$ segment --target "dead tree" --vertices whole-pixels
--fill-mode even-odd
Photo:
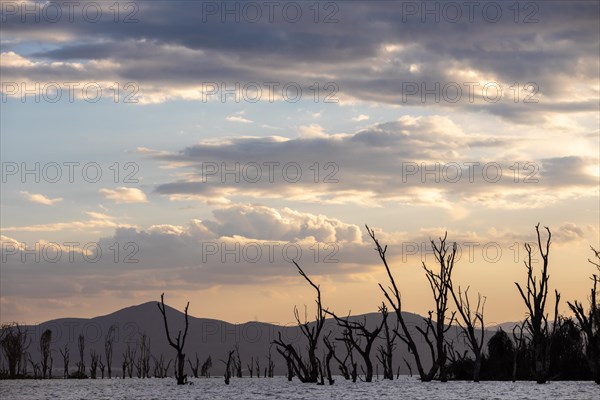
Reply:
[[[63,359],[63,378],[66,379],[69,377],[69,351],[68,344],[65,344],[64,349],[59,349],[59,351]]]
[[[33,378],[35,379],[39,379],[41,376],[41,371],[40,364],[34,362],[29,353],[27,353],[27,358],[32,367],[33,373]]]
[[[140,339],[138,344],[140,351],[137,361],[132,360],[135,365],[138,378],[149,378],[150,372],[150,359],[151,355],[150,344],[150,339],[145,332],[140,335]]]
[[[455,317],[455,313],[453,311],[446,326],[446,314],[448,310],[448,295],[452,284],[451,279],[457,247],[455,242],[450,250],[446,245],[447,231],[444,237],[439,239],[439,245],[432,239],[431,244],[434,255],[439,266],[439,273],[434,272],[434,270],[427,267],[424,261],[422,262],[432,293],[436,307],[434,311],[429,311],[427,320],[425,318],[426,330],[418,326],[416,328],[423,336],[429,347],[433,364],[427,376],[428,380],[433,379],[439,370],[439,378],[441,382],[447,382],[447,372],[446,368],[447,354],[445,335],[451,327]],[[430,332],[433,337],[434,341],[430,340]],[[435,321],[432,319],[435,312]]]
[[[105,367],[107,366],[103,363],[102,359],[102,355],[101,357],[100,355],[98,363],[100,371],[101,371],[101,378],[104,379],[105,371]]]
[[[41,362],[42,378],[46,379],[47,376],[49,363],[51,359],[50,349],[50,345],[52,337],[52,332],[50,329],[46,329],[41,335],[40,340],[39,347],[40,345]]]
[[[434,377],[425,372],[416,344],[409,330],[402,313],[402,303],[401,294],[392,273],[386,257],[387,245],[382,246],[376,237],[375,232],[366,225],[367,232],[375,244],[375,248],[386,270],[390,284],[386,290],[380,282],[379,286],[388,302],[392,305],[401,328],[403,332],[395,331],[396,335],[408,346],[409,352],[413,355],[417,368],[419,374],[422,381],[430,381]]]
[[[551,241],[551,233],[548,227],[545,227],[548,237],[545,246],[542,246],[542,242],[538,223],[535,228],[537,235],[537,246],[543,263],[540,278],[534,276],[533,261],[533,247],[527,242],[524,246],[527,253],[527,258],[524,262],[527,272],[527,283],[524,290],[520,284],[515,282],[519,292],[528,310],[528,314],[526,320],[526,324],[534,350],[534,375],[537,383],[541,384],[546,382],[548,378],[548,374],[550,358],[551,336],[547,315],[545,309],[548,293],[548,283],[549,279],[548,270],[548,263],[549,249]],[[558,291],[554,291],[556,296],[554,325],[558,319],[558,306],[560,298]]]
[[[486,298],[481,296],[478,292],[477,304],[475,309],[472,309],[468,293],[469,287],[462,293],[460,286],[458,288],[458,295],[451,284],[450,290],[462,321],[456,321],[467,340],[468,345],[474,355],[473,382],[479,382],[482,359],[482,349],[484,345],[485,330],[484,319],[484,310]],[[480,329],[480,334],[477,333],[476,329]]]
[[[51,352],[49,358],[48,375],[48,379],[52,379],[53,363],[53,357]]]
[[[288,380],[288,381],[292,381],[292,379],[294,375],[294,371],[292,355],[291,356],[290,352],[287,347],[285,348],[281,348],[277,347],[277,352],[283,357],[286,362],[287,370],[286,376]],[[280,339],[281,341],[281,336],[279,332]]]
[[[409,376],[411,377],[413,376],[411,364],[405,359],[407,358],[403,358],[403,360],[407,367],[409,371]],[[400,374],[400,367],[398,367],[397,378],[397,380]]]
[[[92,349],[90,352],[91,363],[90,364],[90,375],[91,379],[96,379],[97,375],[98,359],[98,355],[95,350]]]
[[[331,346],[327,346],[326,344],[327,350],[325,354],[325,358],[324,363],[325,367],[325,371],[328,381],[329,385],[333,385],[335,381],[332,376],[332,374],[330,364],[335,352],[335,349]],[[332,332],[329,332],[328,336]],[[325,343],[325,339],[324,337],[324,341]]]
[[[227,361],[221,360],[225,365],[224,381],[226,385],[229,385],[231,376],[231,366],[233,355],[235,351],[236,350],[230,350],[228,354],[228,356]]]
[[[185,362],[185,355],[183,351],[188,330],[189,323],[188,318],[188,313],[189,301],[185,308],[185,329],[183,335],[180,329],[175,343],[171,338],[169,330],[164,302],[164,292],[161,296],[161,303],[156,303],[163,317],[166,334],[169,344],[177,351],[176,362],[176,377],[178,385],[187,383],[187,375],[184,374]]]
[[[201,370],[201,375],[206,378],[209,378],[210,376],[210,370],[212,367],[212,360],[210,356],[208,356],[208,357],[202,365]]]
[[[192,370],[194,378],[198,378],[199,377],[199,373],[200,363],[197,352],[195,354],[195,361],[193,365],[191,361],[188,357],[188,361],[187,359],[189,365]]]
[[[388,322],[388,312],[384,302],[381,306],[379,308],[380,313],[381,311],[383,322],[383,329],[385,344],[378,347],[378,353],[377,358],[382,365],[384,370],[384,379],[393,380],[393,352],[396,347],[395,342],[397,335],[392,332],[399,330],[398,322],[396,322],[396,328],[392,331],[390,330]]]
[[[127,343],[127,347],[125,352],[122,356],[123,362],[123,378],[125,378],[125,373],[127,372],[128,377],[131,378],[133,377],[133,368],[135,364],[135,358],[137,351],[137,347],[132,348],[130,343]]]
[[[271,345],[269,348],[269,350],[267,358],[267,375],[269,378],[273,378],[274,377],[274,373],[275,365],[273,360],[272,357]]]
[[[319,371],[319,378],[317,384],[320,385],[324,385],[324,376],[323,367],[322,363],[320,359],[317,359]]]
[[[115,337],[115,333],[117,326],[113,324],[110,327],[105,337],[104,345],[105,351],[106,363],[108,378],[110,379],[112,376],[112,370],[111,370],[113,350],[113,344]]]
[[[122,364],[121,362],[122,369],[122,379],[125,379],[126,377],[126,373],[128,365],[128,360],[126,356],[126,353],[123,353],[122,358]]]
[[[340,327],[344,328],[341,339],[340,337],[335,339],[347,343],[360,354],[363,359],[366,368],[365,373],[365,382],[372,382],[373,372],[373,364],[370,357],[373,344],[378,337],[384,325],[384,320],[372,330],[366,329],[366,316],[363,322],[350,321],[349,317],[343,318],[338,317],[334,312],[324,311],[328,314],[334,317]],[[361,339],[365,338],[365,344],[364,349],[361,345]],[[387,320],[387,313],[385,316],[385,320]]]
[[[247,364],[247,367],[249,372],[250,378],[253,378],[254,363],[254,359],[255,358],[251,357],[251,360],[249,364]]]
[[[161,354],[160,358],[152,357],[154,361],[154,376],[158,378],[166,378],[168,375],[168,371],[172,360],[169,360],[165,367],[164,361],[165,363],[165,361],[162,354]]]
[[[518,364],[518,358],[521,352],[524,348],[524,330],[526,322],[527,321],[523,321],[520,325],[515,325],[512,331],[513,339],[515,343],[513,356],[513,360],[512,381],[516,382],[517,378]]]
[[[78,347],[80,359],[78,363],[77,364],[78,370],[77,374],[77,378],[81,379],[87,377],[85,373],[84,351],[85,349],[85,337],[81,333],[78,338]]]
[[[586,344],[586,358],[593,378],[596,384],[600,384],[600,300],[598,297],[598,287],[600,280],[600,252],[596,250],[592,247],[596,260],[589,259],[588,261],[597,268],[598,274],[593,274],[591,278],[593,282],[589,299],[590,307],[587,313],[584,309],[583,304],[578,302],[577,300],[572,303],[568,302],[568,305],[575,315],[579,326],[584,335]]]
[[[17,323],[13,323],[9,324],[4,324],[1,328],[3,335],[0,343],[8,363],[9,379],[15,379],[21,370],[25,368],[26,362],[25,354],[30,344],[26,331],[22,326]]]
[[[321,333],[325,320],[325,312],[322,306],[320,287],[314,284],[295,261],[292,261],[298,270],[299,274],[316,290],[317,294],[316,302],[317,306],[317,314],[313,323],[309,323],[306,317],[306,312],[304,322],[301,322],[297,307],[294,307],[294,312],[297,323],[308,342],[307,350],[308,352],[308,361],[305,360],[291,344],[283,342],[280,331],[277,339],[272,342],[281,348],[280,354],[290,361],[296,376],[304,383],[314,383],[318,382],[319,376],[319,362],[316,353]]]
[[[242,378],[243,377],[242,364],[241,359],[239,353],[239,347],[237,344],[235,347],[235,355],[232,361],[233,361],[233,365],[235,373],[238,378]],[[257,372],[260,373],[260,370]]]
[[[329,338],[332,332],[330,331],[323,339],[324,343],[332,356],[338,364],[340,372],[345,380],[349,380],[350,376],[348,368],[346,364],[348,359],[350,356],[351,350],[348,352],[343,360],[339,358],[336,354],[335,349],[336,351],[335,343],[330,342]]]
[[[353,346],[349,343],[347,342],[345,343],[347,354],[348,352],[350,365],[351,368],[350,373],[351,379],[353,383],[356,383],[358,377],[357,362],[355,362],[354,357]]]
[[[256,368],[257,372],[257,378],[260,378],[260,361],[258,357],[257,357],[255,361]]]

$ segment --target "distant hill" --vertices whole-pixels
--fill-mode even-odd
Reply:
[[[89,319],[79,318],[66,318],[53,320],[26,327],[32,340],[29,350],[33,361],[39,361],[39,336],[47,329],[51,329],[53,333],[51,348],[54,360],[53,367],[55,376],[62,376],[63,361],[59,352],[66,344],[70,353],[70,371],[76,371],[75,363],[79,360],[78,337],[81,332],[85,338],[85,363],[89,371],[90,357],[90,350],[94,349],[104,359],[104,338],[112,324],[116,326],[112,366],[113,376],[121,376],[121,363],[128,344],[134,348],[140,336],[144,331],[151,340],[151,354],[158,358],[161,354],[168,360],[175,358],[175,352],[168,344],[162,318],[157,306],[157,302],[149,302],[125,308],[110,314]],[[225,358],[228,351],[238,344],[245,375],[248,373],[245,367],[252,357],[259,357],[262,369],[267,364],[266,359],[270,347],[275,364],[275,375],[282,375],[286,373],[285,365],[283,359],[269,343],[281,333],[285,341],[293,342],[304,351],[305,345],[300,329],[296,326],[282,326],[259,322],[249,322],[241,324],[233,324],[223,321],[189,316],[189,329],[185,347],[186,356],[194,359],[197,352],[201,363],[210,355],[213,361],[212,375],[222,375],[225,366],[218,360]],[[430,364],[429,349],[419,333],[413,327],[417,325],[424,326],[423,317],[416,314],[404,312],[404,317],[407,324],[413,332],[416,342],[426,366]],[[410,362],[416,372],[412,355],[408,354],[407,346],[397,338],[397,346],[394,356],[395,371],[399,365],[402,374],[408,374],[403,358]],[[176,336],[178,330],[184,328],[184,313],[166,305],[168,319],[172,337]],[[381,316],[378,312],[349,317],[353,320],[366,320],[368,327],[373,327],[381,321]],[[332,319],[327,319],[323,332],[333,331],[332,337],[340,336],[342,331]],[[456,339],[459,332],[459,328],[453,327],[448,333],[448,338]],[[462,352],[466,349],[462,337],[457,340],[456,350]],[[372,359],[376,365],[376,350],[381,340],[373,346]],[[390,327],[395,326],[396,316],[390,311]],[[337,347],[340,354],[345,351],[343,343],[339,343]],[[496,331],[495,326],[486,333],[487,339]],[[337,366],[333,360],[332,365],[333,371],[337,372]],[[320,344],[319,356],[325,347]],[[186,363],[189,376],[192,371]],[[356,360],[360,362],[358,354]],[[379,372],[383,372],[380,365]]]

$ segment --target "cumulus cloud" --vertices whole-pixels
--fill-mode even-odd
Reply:
[[[148,202],[147,197],[145,193],[139,189],[136,188],[118,187],[114,189],[103,188],[99,190],[99,193],[104,196],[104,197],[117,203],[123,203],[127,204],[134,203],[144,203]]]
[[[368,275],[381,270],[380,261],[373,249],[371,240],[359,226],[323,215],[302,212],[288,208],[277,209],[261,205],[237,204],[215,210],[211,219],[192,219],[185,225],[159,224],[142,229],[131,227],[117,227],[113,235],[99,238],[92,246],[67,247],[59,245],[60,257],[51,261],[46,258],[57,256],[42,250],[49,242],[40,241],[41,250],[37,261],[33,253],[34,245],[8,236],[1,236],[3,264],[2,292],[4,297],[50,298],[61,299],[95,293],[126,295],[160,289],[167,285],[173,290],[195,290],[223,284],[233,285],[282,284],[291,277],[297,276],[290,260],[297,260],[310,274],[334,277],[336,282],[370,280]],[[434,262],[429,242],[443,236],[448,227],[440,226],[406,231],[387,232],[374,227],[382,244],[389,245],[388,259],[395,269],[404,266],[418,267],[422,261]],[[514,243],[536,240],[531,227],[518,232],[491,228],[487,231],[449,231],[448,243],[458,243],[460,264],[482,264],[482,249],[490,244],[504,250],[504,257],[513,264]],[[598,234],[596,229],[568,222],[553,230],[555,244],[587,244],[588,235]]]
[[[166,284],[173,288],[209,287],[220,284],[255,284],[259,282],[276,282],[296,275],[290,260],[295,259],[316,274],[334,275],[343,281],[349,273],[366,273],[369,269],[368,263],[361,263],[372,250],[364,244],[359,227],[327,216],[300,212],[287,208],[275,209],[259,205],[237,205],[215,210],[213,219],[207,220],[194,219],[183,225],[162,224],[140,229],[125,226],[117,228],[112,236],[99,238],[93,246],[69,248],[58,247],[64,252],[57,260],[47,261],[48,256],[44,249],[45,242],[40,240],[40,260],[36,260],[32,252],[33,244],[20,242],[12,237],[2,236],[3,279],[12,283],[1,291],[8,297],[18,294],[29,297],[46,296],[56,298],[69,297],[85,291],[143,291]],[[46,284],[33,293],[32,276]],[[137,273],[140,278],[131,280],[131,275]]]
[[[53,205],[62,201],[63,199],[62,197],[54,198],[50,198],[42,194],[36,194],[30,193],[26,191],[21,191],[20,193],[29,201],[33,203],[41,204],[46,205]]]

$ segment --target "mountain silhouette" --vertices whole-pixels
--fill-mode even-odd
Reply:
[[[105,361],[104,350],[104,338],[112,325],[116,325],[112,364],[113,376],[122,376],[121,367],[123,356],[128,344],[133,348],[139,341],[141,334],[145,333],[150,338],[151,352],[153,356],[159,358],[162,354],[166,360],[175,359],[176,352],[168,344],[162,317],[155,301],[124,308],[109,314],[92,318],[64,318],[47,321],[36,325],[25,326],[31,341],[28,351],[35,362],[39,360],[39,338],[46,329],[52,330],[51,353],[53,357],[53,374],[62,376],[63,362],[59,350],[68,347],[70,354],[70,370],[75,370],[75,364],[79,361],[78,338],[81,333],[85,338],[85,348],[84,361],[89,367],[91,350],[95,350]],[[246,364],[250,362],[251,357],[259,358],[262,366],[266,366],[266,361],[270,347],[275,366],[275,375],[283,375],[287,372],[284,360],[270,344],[280,333],[286,342],[291,342],[304,351],[306,344],[298,326],[294,323],[286,326],[253,321],[240,324],[234,324],[219,320],[189,316],[189,330],[184,350],[186,357],[194,360],[196,352],[201,363],[210,355],[213,361],[212,376],[222,375],[225,366],[217,360],[226,358],[227,352],[237,345],[246,376]],[[403,312],[404,318],[412,333],[426,367],[430,366],[429,347],[414,327],[417,325],[425,328],[424,318],[417,314]],[[413,360],[404,343],[396,339],[397,348],[394,353],[394,372],[399,367],[402,374],[408,373],[403,357],[412,364],[415,372]],[[185,326],[184,313],[169,306],[165,305],[172,338]],[[355,321],[366,321],[366,326],[370,329],[381,322],[381,313],[369,313],[348,317]],[[466,349],[459,327],[453,327],[448,333],[448,338],[455,341],[455,349],[462,354]],[[333,330],[332,337],[341,337],[342,330],[332,318],[328,318],[325,323],[323,334]],[[375,356],[378,345],[384,342],[378,338],[373,347],[372,358],[373,364],[377,363]],[[391,328],[395,327],[396,316],[391,312],[388,320]],[[338,342],[337,347],[340,355],[345,352],[344,343]],[[486,334],[486,339],[492,336],[496,329],[492,328]],[[320,342],[318,350],[320,357],[325,346]],[[191,371],[186,361],[186,373],[191,376]],[[332,365],[332,369],[337,373],[337,366]],[[360,366],[360,356],[356,358]]]

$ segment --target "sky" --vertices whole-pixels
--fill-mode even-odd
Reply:
[[[387,284],[385,272],[365,228],[366,223],[388,247],[388,257],[402,293],[404,310],[424,314],[434,306],[422,265],[435,266],[429,242],[444,235],[460,249],[453,276],[455,284],[486,296],[486,325],[523,319],[527,313],[514,283],[526,280],[524,243],[536,241],[535,224],[551,229],[550,288],[562,292],[561,312],[569,315],[565,301],[585,300],[590,284],[592,247],[600,248],[599,3],[595,1],[461,2],[359,1],[282,1],[278,2],[150,1],[1,1],[0,117],[2,175],[1,216],[0,320],[33,323],[61,317],[92,317],[165,296],[168,304],[181,309],[190,300],[190,315],[240,322],[255,320],[284,324],[293,321],[293,306],[313,308],[314,294],[290,261],[296,260],[322,289],[324,306],[338,313],[373,313],[384,299],[377,283]]]

